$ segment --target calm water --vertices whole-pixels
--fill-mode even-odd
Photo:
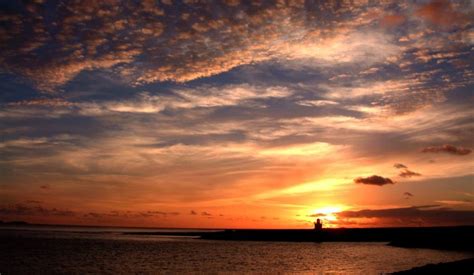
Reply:
[[[72,274],[95,273],[154,273],[264,273],[322,273],[377,274],[398,271],[430,263],[447,262],[472,257],[471,253],[441,251],[426,249],[410,249],[390,247],[382,243],[304,243],[213,241],[201,240],[190,237],[124,235],[120,233],[129,230],[106,230],[102,228],[95,230],[78,228],[39,230],[30,227],[29,230],[12,230],[0,229],[0,274],[37,273],[65,273]]]

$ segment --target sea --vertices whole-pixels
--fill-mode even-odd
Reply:
[[[90,227],[60,226],[0,226],[0,274],[139,274],[246,274],[250,273],[267,274],[283,273],[300,274],[384,274],[433,263],[449,262],[474,257],[473,253],[427,249],[391,247],[381,242],[338,242],[308,243],[240,241],[224,241],[202,240],[191,234],[212,231],[208,230]],[[139,232],[175,232],[177,235],[128,235]],[[192,235],[182,237],[183,233]]]

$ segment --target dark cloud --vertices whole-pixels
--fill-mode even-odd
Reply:
[[[172,212],[156,211],[149,211],[145,212],[141,212],[141,213],[145,213],[149,215],[157,215],[166,216],[170,215],[172,216],[176,216],[180,214],[179,212]]]
[[[442,208],[437,205],[426,205],[422,206],[416,206],[401,208],[382,209],[374,210],[368,209],[357,211],[344,211],[335,214],[340,218],[345,219],[370,218],[376,218],[384,220],[391,223],[395,222],[399,224],[411,225],[416,224],[416,225],[425,224],[434,225],[443,224],[448,225],[474,225],[474,211],[470,210],[456,210],[448,208]]]
[[[161,211],[120,211],[98,212],[81,212],[55,208],[48,208],[40,205],[41,202],[37,201],[28,201],[27,204],[17,204],[0,206],[0,215],[11,216],[35,216],[39,217],[46,216],[78,217],[81,216],[87,218],[101,219],[114,217],[117,218],[137,218],[160,217],[176,216],[181,214],[179,212],[169,211],[171,212]]]
[[[395,163],[394,166],[395,168],[400,169],[405,168],[409,168],[403,164],[399,163]]]
[[[423,153],[445,153],[462,156],[470,154],[472,150],[467,148],[461,147],[457,147],[453,145],[445,144],[446,145],[436,146],[432,146],[424,148],[420,151]]]
[[[198,213],[196,211],[192,210],[190,211],[190,215],[197,215]]]
[[[50,189],[50,186],[47,184],[43,185],[41,185],[40,188],[46,190]]]
[[[307,216],[309,217],[323,217],[327,215],[328,214],[322,213],[314,213],[316,214],[311,214]]]
[[[412,193],[408,192],[404,192],[404,194],[403,194],[405,197],[405,199],[409,199],[414,196]]]
[[[31,205],[15,204],[13,205],[4,205],[0,207],[0,215],[15,216],[76,216],[77,213],[73,211],[61,209],[53,208],[46,208],[40,205]]]
[[[83,214],[84,217],[99,218],[103,218],[104,216],[103,214],[94,212],[91,212]]]
[[[67,101],[61,98],[37,98],[39,99],[23,100],[16,102],[9,103],[8,106],[37,106],[56,107],[71,107],[75,105],[76,104]]]
[[[169,216],[176,216],[181,214],[178,212],[153,211],[152,211],[112,211],[108,212],[92,212],[84,213],[82,217],[99,219],[110,218],[143,218],[160,217],[165,218]]]
[[[421,174],[407,169],[405,169],[401,172],[400,172],[399,176],[404,178],[408,178],[417,176],[421,176]]]
[[[382,177],[377,175],[373,175],[369,177],[359,177],[355,179],[354,180],[355,183],[362,184],[373,185],[382,186],[388,184],[394,184],[394,182],[389,178]]]
[[[202,214],[200,215],[205,216],[211,216],[213,215],[205,211],[204,211],[200,213]]]
[[[42,204],[42,202],[37,200],[28,200],[24,203],[33,204]]]

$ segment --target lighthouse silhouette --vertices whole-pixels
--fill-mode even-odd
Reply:
[[[318,218],[314,224],[314,230],[317,230],[318,231],[322,229],[322,223],[320,219]]]

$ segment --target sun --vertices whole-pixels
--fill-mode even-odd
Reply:
[[[329,223],[328,225],[338,220],[337,216],[335,214],[344,210],[346,207],[338,205],[336,206],[326,206],[312,210],[312,216],[321,219],[327,223]]]

